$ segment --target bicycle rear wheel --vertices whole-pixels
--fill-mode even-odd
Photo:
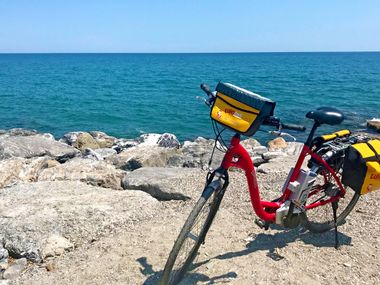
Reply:
[[[308,230],[314,233],[322,233],[331,230],[335,226],[331,203],[326,204],[306,211],[305,226]],[[322,201],[338,195],[339,191],[339,187],[333,176],[330,173],[324,172],[325,175],[319,174],[317,178],[316,185],[312,188],[311,193],[315,192],[308,200],[307,205],[314,203],[317,201]],[[359,199],[360,195],[350,187],[343,185],[346,191],[345,196],[340,198],[338,202],[337,217],[337,225],[342,225],[347,217],[353,209]],[[342,163],[336,172],[339,178],[341,177],[342,169]]]
[[[221,185],[218,186],[216,190],[211,189],[209,184],[203,193],[207,193],[212,191],[212,195],[202,195],[197,202],[186,221],[172,249],[165,266],[161,280],[161,285],[171,285],[178,284],[183,278],[197,254],[199,248],[204,242],[207,233],[213,221],[218,210],[224,194],[225,189],[222,189]]]

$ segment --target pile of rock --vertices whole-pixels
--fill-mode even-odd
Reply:
[[[115,189],[125,189],[124,178],[130,172],[140,168],[147,167],[195,168],[208,169],[211,163],[211,167],[215,169],[219,165],[224,153],[218,150],[222,147],[218,143],[211,162],[210,156],[215,144],[214,140],[199,137],[193,141],[185,141],[182,145],[173,134],[145,134],[135,139],[119,139],[108,135],[102,132],[71,132],[66,134],[58,141],[50,134],[40,134],[35,131],[16,129],[7,131],[2,131],[0,135],[0,188],[11,186],[20,182],[53,181],[81,181],[91,185]],[[280,157],[294,155],[299,152],[301,144],[285,142],[281,137],[269,142],[268,147],[262,145],[254,139],[250,138],[242,141],[242,145],[246,148],[254,164],[258,166]]]
[[[51,134],[41,134],[35,131],[19,129],[14,129],[0,132],[0,229],[0,278],[13,279],[27,266],[27,261],[40,262],[91,241],[117,228],[148,219],[157,213],[162,205],[158,201],[175,200],[185,201],[191,198],[190,193],[178,190],[183,177],[198,177],[205,174],[203,169],[209,169],[210,156],[215,145],[215,141],[199,137],[193,141],[185,141],[182,145],[173,134],[145,134],[135,139],[116,138],[101,132],[69,132],[57,141]],[[264,146],[254,139],[247,139],[242,142],[256,166],[268,165],[280,157],[292,156],[299,151],[299,144],[289,144],[279,138]],[[219,165],[224,153],[216,149],[211,166],[215,168]],[[110,193],[109,189],[129,191],[114,191]],[[218,149],[223,147],[217,144]]]

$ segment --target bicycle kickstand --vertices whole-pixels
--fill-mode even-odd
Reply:
[[[337,225],[338,227],[337,222],[337,213],[338,205],[338,201],[334,201],[333,203],[332,201],[332,206],[334,219],[335,235],[335,249],[338,249],[339,247],[338,232]]]

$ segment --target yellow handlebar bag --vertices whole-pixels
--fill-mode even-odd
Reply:
[[[275,106],[275,102],[252,92],[228,83],[219,82],[216,88],[216,97],[211,109],[210,115],[212,119],[224,126],[238,133],[248,136],[252,136],[260,126],[265,118],[269,116],[273,116]]]
[[[374,139],[367,142],[355,144],[347,148],[344,161],[342,182],[350,187],[362,195],[373,191],[380,190],[380,140]]]

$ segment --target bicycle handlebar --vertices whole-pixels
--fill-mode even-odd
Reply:
[[[306,127],[302,125],[290,124],[281,124],[282,128],[285,129],[293,130],[298,131],[302,131],[302,132],[306,130]]]
[[[203,83],[200,85],[200,87],[208,96],[208,97],[212,98],[213,96],[213,94],[208,85],[207,85]]]
[[[306,129],[306,127],[302,125],[290,124],[288,124],[282,123],[280,119],[275,117],[269,117],[265,119],[264,118],[263,125],[267,125],[276,127],[280,129],[285,129],[299,131],[305,131]]]

